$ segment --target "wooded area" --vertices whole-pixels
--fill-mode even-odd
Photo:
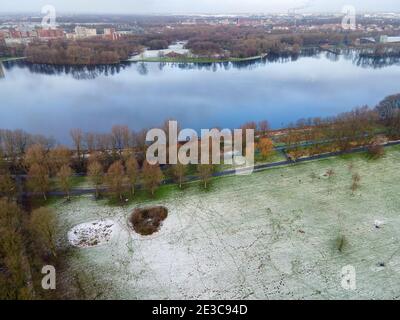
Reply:
[[[197,26],[176,26],[172,29],[164,28],[159,32],[149,32],[138,35],[130,35],[114,41],[103,39],[99,37],[77,40],[50,40],[46,42],[33,42],[26,46],[20,46],[6,47],[0,44],[0,55],[15,56],[26,56],[28,61],[34,63],[76,65],[113,64],[126,60],[131,56],[139,53],[145,48],[152,50],[166,49],[171,44],[178,41],[187,41],[186,48],[191,50],[193,54],[200,57],[226,59],[231,58],[247,58],[266,54],[275,55],[299,55],[303,47],[317,47],[325,45],[348,47],[354,44],[356,39],[368,35],[360,32],[337,32],[327,31],[303,32],[294,34],[278,33],[268,33],[264,28],[228,26],[195,25]],[[378,44],[373,52],[367,51],[363,53],[370,56],[399,54],[398,50],[387,50],[384,45]]]
[[[100,39],[87,39],[77,41],[57,40],[50,41],[46,43],[39,42],[28,45],[25,51],[25,56],[27,57],[27,61],[32,63],[53,64],[78,65],[111,64],[115,64],[127,59],[133,54],[139,52],[141,47],[135,42],[127,40],[111,41]]]

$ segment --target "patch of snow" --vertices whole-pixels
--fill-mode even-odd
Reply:
[[[111,220],[99,220],[81,224],[76,226],[68,232],[68,240],[70,244],[76,247],[85,248],[98,246],[103,245],[111,240],[116,228],[115,227],[115,223]]]
[[[379,229],[380,228],[384,225],[384,222],[380,220],[375,220],[374,224],[375,228]]]

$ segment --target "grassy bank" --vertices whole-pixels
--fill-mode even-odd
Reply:
[[[0,57],[0,62],[2,62],[13,61],[27,59],[24,57]]]

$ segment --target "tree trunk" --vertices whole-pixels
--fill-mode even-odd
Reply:
[[[47,197],[45,192],[43,192],[43,197],[45,201],[47,201]]]

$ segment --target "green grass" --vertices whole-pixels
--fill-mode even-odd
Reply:
[[[153,195],[146,190],[137,190],[133,196],[130,192],[126,192],[122,195],[124,200],[121,203],[120,199],[113,196],[104,195],[105,204],[112,207],[119,206],[128,206],[134,204],[139,204],[151,200],[153,201],[160,200],[167,198],[173,190],[177,189],[177,185],[163,185],[158,188]]]
[[[45,200],[43,196],[37,196],[35,197],[31,197],[30,202],[33,209],[36,209],[42,207],[53,207],[60,204],[63,201],[62,198],[61,198],[57,196],[47,196],[47,200]]]

